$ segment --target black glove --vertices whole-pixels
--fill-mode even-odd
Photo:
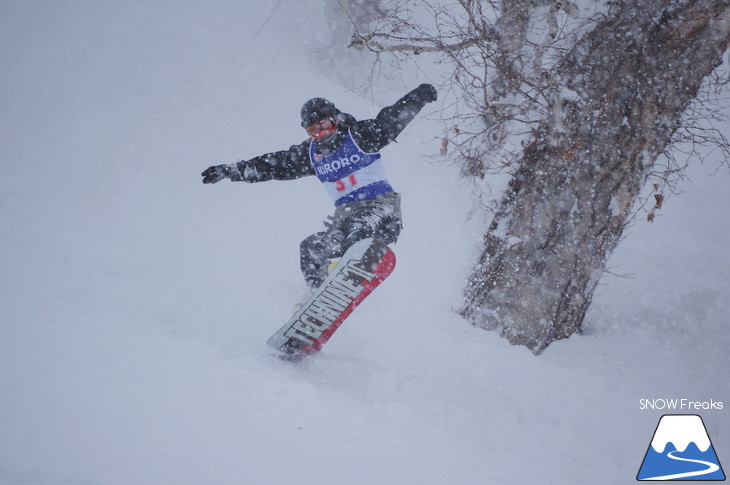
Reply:
[[[437,100],[437,96],[438,96],[436,88],[433,85],[426,83],[420,85],[416,88],[419,98],[427,103],[433,102]]]
[[[203,177],[203,184],[211,184],[216,183],[225,178],[230,178],[232,170],[230,166],[226,165],[218,165],[210,167],[201,173]]]

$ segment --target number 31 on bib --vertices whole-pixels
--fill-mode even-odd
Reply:
[[[337,192],[344,192],[348,187],[354,187],[358,185],[358,181],[354,174],[352,174],[347,177],[336,181],[335,184],[335,188]]]

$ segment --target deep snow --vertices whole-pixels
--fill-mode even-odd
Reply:
[[[0,59],[4,70],[0,95],[0,225],[0,484],[239,484],[243,483],[596,484],[632,483],[663,410],[640,410],[640,399],[679,398],[730,405],[727,317],[730,313],[730,230],[728,177],[714,156],[692,168],[683,195],[669,198],[653,225],[639,219],[610,262],[615,273],[633,273],[629,279],[605,275],[586,322],[586,333],[554,344],[541,357],[464,323],[453,311],[478,248],[480,219],[472,210],[470,186],[437,160],[439,127],[430,117],[432,105],[383,154],[392,182],[404,197],[405,230],[395,249],[399,263],[393,275],[360,307],[318,355],[295,366],[272,358],[264,342],[288,316],[302,285],[298,267],[298,241],[318,229],[331,207],[316,179],[256,184],[201,185],[199,174],[207,165],[235,161],[298,143],[306,136],[298,125],[298,107],[311,96],[325,96],[360,119],[375,114],[380,107],[339,85],[313,47],[327,41],[325,32],[303,37],[317,21],[318,10],[284,0],[267,22],[275,2],[157,2],[3,2],[0,6]],[[700,410],[721,463],[730,463],[730,422],[726,410]],[[416,85],[408,79],[376,96],[391,102]]]

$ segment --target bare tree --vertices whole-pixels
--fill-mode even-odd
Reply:
[[[659,170],[663,184],[673,172],[682,171],[670,149],[678,139],[719,144],[727,152],[728,145],[722,134],[707,127],[700,129],[686,114],[720,61],[730,42],[730,3],[726,0],[621,0],[586,17],[576,5],[564,0],[505,0],[498,2],[460,0],[453,2],[398,2],[390,4],[379,28],[353,37],[353,46],[372,51],[378,58],[388,53],[409,55],[435,53],[452,62],[454,69],[446,85],[453,90],[452,104],[444,114],[447,122],[442,151],[463,164],[465,174],[478,178],[506,169],[512,176],[485,234],[482,253],[468,281],[461,315],[477,327],[498,331],[511,342],[540,353],[554,340],[565,338],[579,330],[606,263],[635,212],[637,201],[650,176]],[[658,166],[658,159],[676,162]]]

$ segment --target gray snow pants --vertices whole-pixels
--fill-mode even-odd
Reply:
[[[349,203],[337,207],[329,222],[325,222],[326,230],[309,236],[300,244],[300,265],[307,285],[312,288],[318,288],[326,277],[328,267],[332,260],[341,257],[350,246],[363,239],[373,237],[388,245],[397,241],[402,227],[401,202],[400,193],[390,192],[374,199]]]

